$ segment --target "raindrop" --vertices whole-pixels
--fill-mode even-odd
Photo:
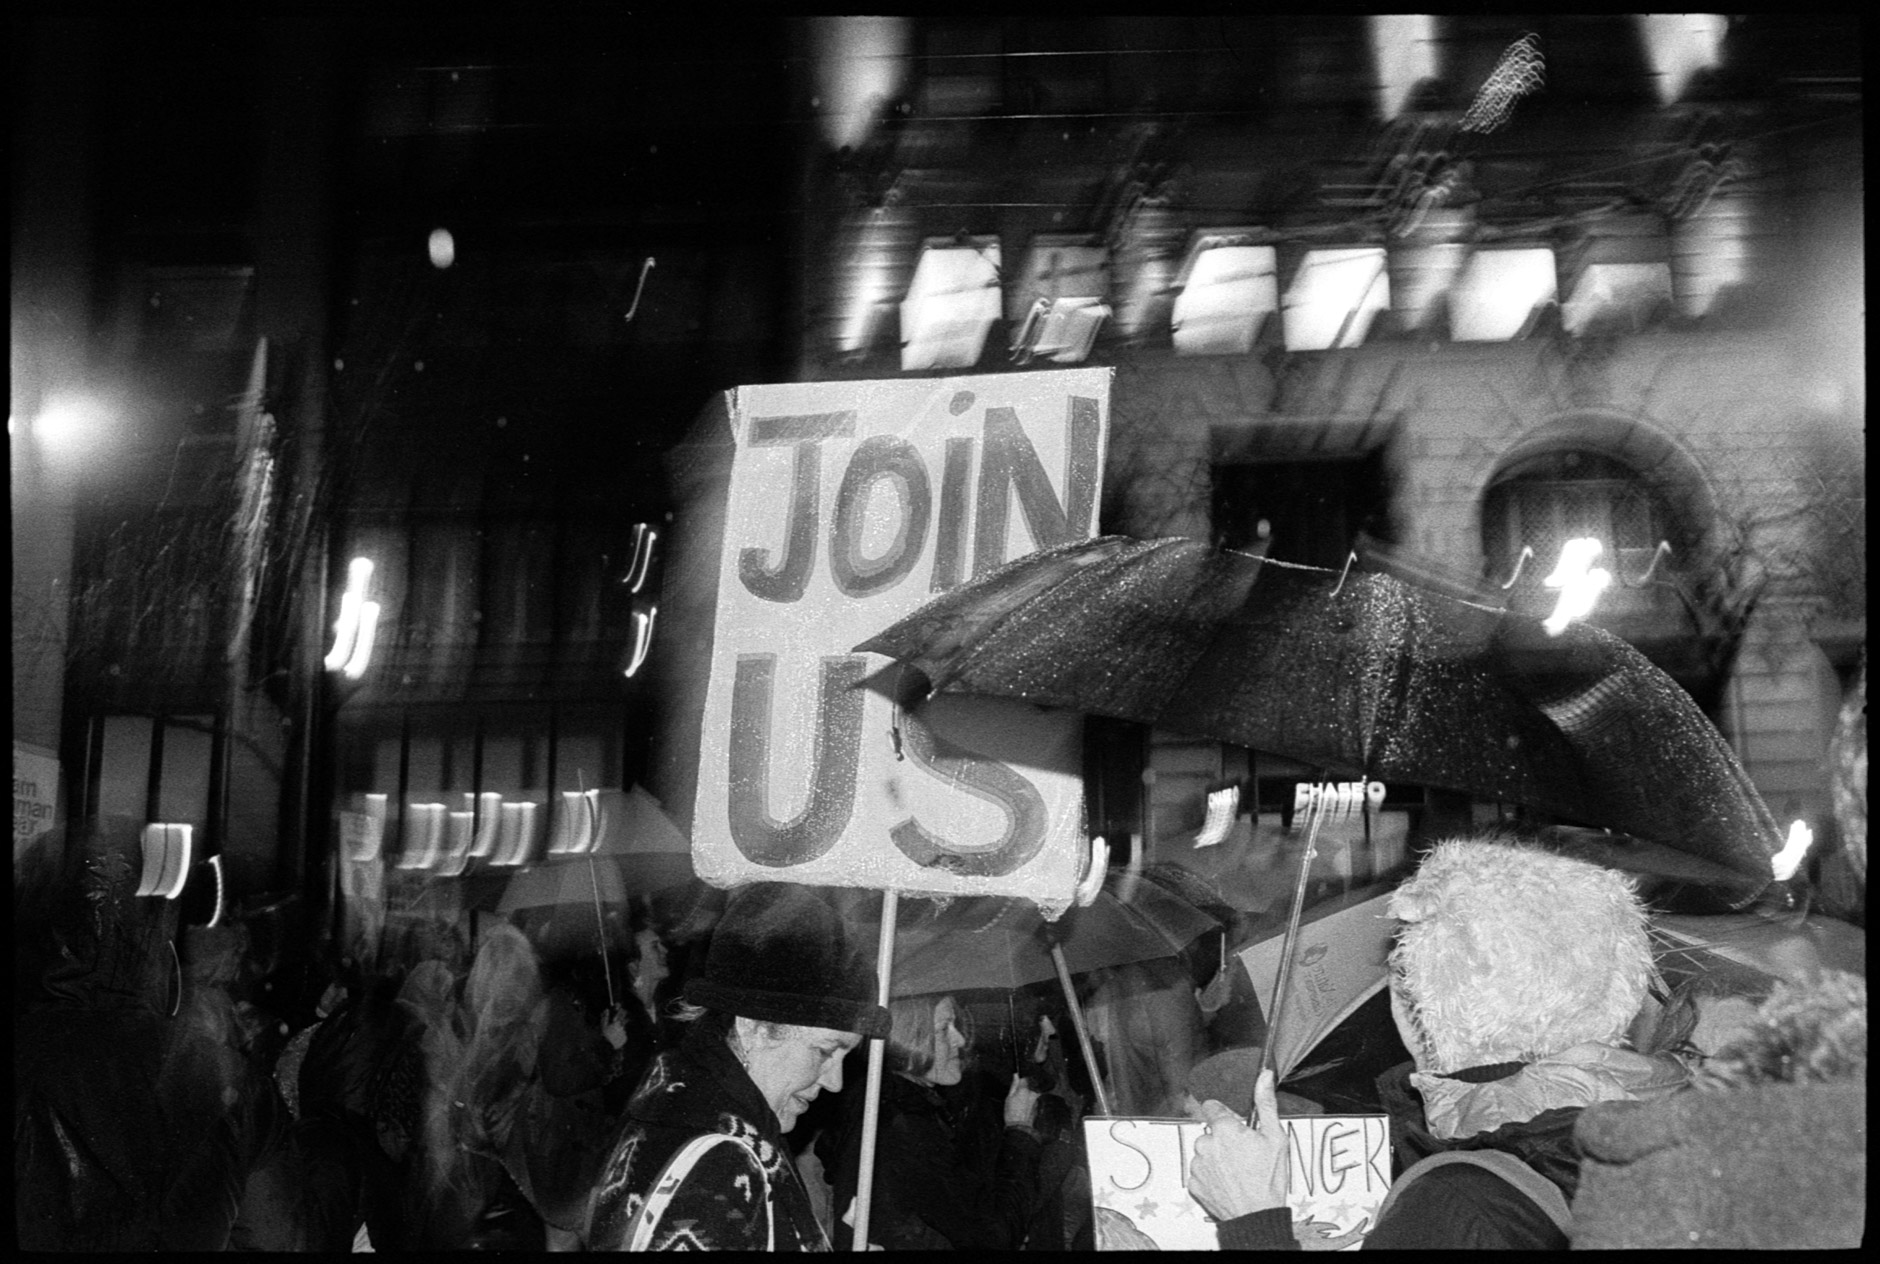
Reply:
[[[423,372],[425,368],[425,362],[422,360],[418,360],[414,362],[414,372]]]
[[[431,263],[440,270],[449,268],[455,260],[454,238],[447,228],[438,227],[430,233],[428,241],[428,252]]]
[[[504,416],[499,416],[495,421],[496,428],[504,428],[507,424],[507,418]]]
[[[953,416],[958,416],[966,412],[973,404],[975,397],[974,392],[961,390],[955,393],[949,403],[949,411]]]
[[[335,371],[343,371],[345,364],[343,358],[336,358],[333,363]]]

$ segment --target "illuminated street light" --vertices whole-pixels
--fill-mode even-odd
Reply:
[[[1563,546],[1559,560],[1553,572],[1542,581],[1545,586],[1561,590],[1555,609],[1542,623],[1550,636],[1559,636],[1571,622],[1585,618],[1593,611],[1600,595],[1611,584],[1612,576],[1608,570],[1591,566],[1604,548],[1596,538],[1581,537],[1568,540]]]
[[[109,417],[106,407],[95,398],[83,394],[62,393],[50,399],[45,406],[27,425],[27,432],[50,452],[68,455],[94,444],[103,437]]]

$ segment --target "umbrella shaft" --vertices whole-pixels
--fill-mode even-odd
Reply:
[[[875,1152],[879,1115],[879,1102],[886,1041],[871,1038],[868,1059],[866,1089],[852,1232],[852,1250],[868,1251]],[[898,891],[884,890],[877,960],[877,1003],[885,1007],[889,1000],[894,945],[898,915]]]
[[[1268,1016],[1266,1040],[1262,1058],[1263,1066],[1276,1069],[1275,1039],[1286,1004],[1298,926],[1302,913],[1304,896],[1312,862],[1314,858],[1318,831],[1325,814],[1321,806],[1329,796],[1322,793],[1314,799],[1309,809],[1310,815],[1306,845],[1302,858],[1280,956],[1280,966],[1275,988],[1272,1013]]]
[[[1100,1115],[1109,1116],[1112,1112],[1100,1069],[1097,1064],[1082,1010],[1078,1000],[1061,946],[1054,943],[1051,948],[1051,954],[1066,1000],[1072,1022],[1097,1100]]]

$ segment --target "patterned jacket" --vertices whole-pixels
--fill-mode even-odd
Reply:
[[[627,1107],[627,1120],[606,1161],[593,1196],[587,1244],[589,1250],[624,1250],[637,1215],[670,1157],[690,1138],[712,1131],[736,1136],[747,1145],[722,1144],[707,1151],[676,1191],[655,1230],[650,1249],[763,1250],[774,1234],[775,1250],[828,1250],[829,1245],[772,1111],[720,1035],[694,1029],[679,1046],[658,1056]]]

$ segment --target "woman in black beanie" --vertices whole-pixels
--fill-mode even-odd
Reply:
[[[688,984],[684,996],[691,1027],[678,1046],[659,1055],[628,1105],[626,1122],[594,1191],[586,1245],[590,1249],[827,1250],[829,1244],[783,1136],[821,1090],[840,1091],[842,1058],[864,1038],[888,1036],[888,1012],[876,1003],[873,975],[847,945],[834,912],[813,892],[793,884],[764,883],[735,891],[713,935],[702,973]]]

